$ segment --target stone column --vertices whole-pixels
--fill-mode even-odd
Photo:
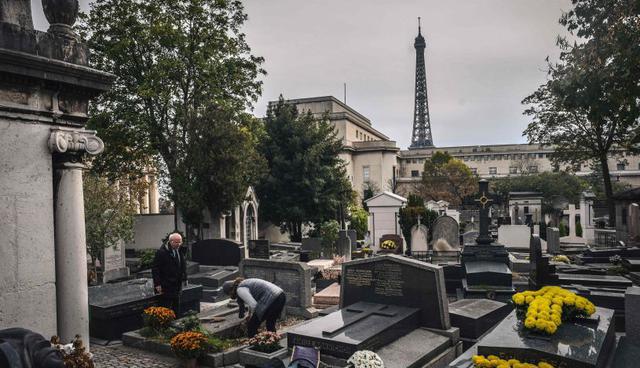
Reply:
[[[70,341],[76,334],[80,334],[88,347],[89,336],[88,289],[87,284],[87,258],[85,228],[82,171],[85,167],[81,160],[84,154],[99,154],[105,146],[94,132],[81,129],[52,128],[49,143],[54,162],[54,202],[57,305],[57,316],[58,334],[63,341]]]
[[[156,175],[149,175],[149,214],[159,214],[159,195],[158,186],[157,182]]]
[[[149,197],[150,195],[149,178],[146,174],[145,177],[141,180],[144,180],[145,187],[141,197],[141,213],[144,214],[148,214],[149,212],[149,204],[150,202]]]

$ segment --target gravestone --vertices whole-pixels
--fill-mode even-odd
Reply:
[[[357,234],[356,230],[352,229],[347,230],[347,232],[348,237],[351,239],[351,247],[352,249],[356,249],[357,247]]]
[[[459,227],[457,222],[454,218],[445,215],[437,218],[434,223],[433,227],[432,246],[436,243],[442,239],[448,243],[453,249],[459,249]]]
[[[541,242],[538,235],[532,235],[530,241],[530,264],[531,262],[529,281],[530,287],[536,289],[546,285],[556,285],[558,282],[558,277],[555,272],[555,266],[551,265],[549,257],[542,254]]]
[[[380,244],[378,252],[383,254],[388,253],[402,254],[403,250],[403,239],[400,235],[394,234],[384,234],[380,239]]]
[[[547,249],[548,253],[553,254],[559,254],[560,250],[560,236],[559,229],[554,227],[548,227],[547,230]]]
[[[411,230],[411,252],[428,252],[428,229],[425,225],[419,224],[421,225],[414,225]]]
[[[244,248],[241,243],[227,239],[208,239],[198,241],[192,245],[192,260],[200,264],[205,265],[232,266],[237,266],[244,257]]]
[[[529,248],[529,244],[531,233],[531,228],[526,225],[503,225],[498,228],[498,242],[503,245],[510,250],[526,250]]]
[[[259,239],[261,240],[249,240],[248,243],[249,258],[268,259],[270,258],[270,244],[269,240]]]
[[[89,288],[90,336],[108,340],[119,340],[123,332],[135,330],[143,326],[142,312],[148,307],[161,305],[159,296],[155,294],[152,279],[136,279],[117,283],[106,284]],[[185,315],[189,310],[200,311],[200,300],[202,296],[202,285],[188,285],[182,289],[180,297],[180,308],[181,316]]]
[[[337,255],[344,256],[347,261],[351,259],[352,249],[352,240],[349,235],[347,230],[340,230],[339,232],[337,242],[336,240]]]
[[[462,254],[462,263],[465,274],[462,283],[466,298],[489,297],[507,301],[515,291],[512,284],[512,273],[509,267],[509,254],[502,244],[492,244],[494,240],[489,233],[489,225],[490,221],[489,214],[490,205],[492,201],[489,197],[488,181],[481,179],[479,183],[480,198],[476,199],[480,206],[479,225],[479,233],[476,239],[476,245],[465,245]]]
[[[129,270],[126,264],[124,249],[124,244],[120,244],[115,247],[108,247],[104,249],[103,260],[104,258],[103,267],[103,282],[125,278],[129,276]]]
[[[257,278],[271,282],[283,289],[286,295],[286,299],[285,314],[301,316],[307,318],[314,318],[317,314],[317,310],[312,307],[312,277],[315,269],[304,263],[296,262],[256,259],[245,259],[240,262],[240,275],[245,278]]]
[[[634,203],[629,206],[628,215],[629,220],[628,221],[628,234],[629,234],[628,238],[629,242],[634,243],[634,244],[640,242],[640,206],[636,203]]]
[[[322,238],[303,238],[301,244],[300,251],[300,255],[301,261],[307,262],[319,258],[322,251]]]
[[[343,264],[341,290],[341,307],[346,307],[354,303],[361,302],[406,306],[420,309],[420,322],[422,326],[440,329],[448,329],[450,325],[448,309],[448,303],[445,291],[444,274],[442,267],[395,255],[386,255],[372,258],[356,260]]]
[[[633,367],[637,366],[640,359],[640,287],[630,287],[626,290],[624,300],[625,308],[625,336],[621,336],[618,342],[612,366],[612,368],[620,368]]]
[[[340,309],[325,316],[289,330],[287,336],[288,346],[313,346],[319,348],[324,356],[330,356],[346,359],[357,350],[373,350],[386,357],[389,367],[413,367],[424,366],[438,357],[440,363],[450,361],[461,352],[461,345],[458,341],[459,331],[450,327],[447,298],[444,288],[444,274],[441,267],[396,255],[382,255],[374,258],[354,260],[343,264],[340,294]]]

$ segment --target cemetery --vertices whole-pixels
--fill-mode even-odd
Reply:
[[[626,166],[638,165],[636,141],[624,135],[639,128],[640,112],[626,126],[599,156],[571,157],[572,164],[604,157],[588,176],[580,165],[564,170],[556,160],[591,148],[558,145],[536,136],[545,117],[536,116],[527,132],[531,144],[435,147],[428,112],[423,23],[418,16],[414,125],[409,149],[403,150],[348,104],[346,82],[343,101],[331,96],[269,101],[265,118],[250,113],[262,92],[263,58],[252,54],[241,27],[249,18],[241,2],[205,1],[170,6],[163,2],[109,0],[90,2],[44,0],[35,17],[28,0],[0,0],[0,228],[7,241],[0,251],[0,368],[202,367],[221,368],[609,368],[640,367],[640,176]],[[640,40],[640,32],[629,17],[616,28],[632,29],[627,36],[607,38]],[[627,89],[639,85],[630,72],[621,77]],[[607,72],[637,68],[640,59]],[[601,59],[614,64],[620,55],[605,55]],[[627,105],[605,111],[637,111]],[[34,26],[34,18],[45,25],[46,32]],[[535,94],[538,99],[562,88]],[[544,112],[566,117],[567,111]],[[625,101],[638,101],[639,96],[625,96]]]

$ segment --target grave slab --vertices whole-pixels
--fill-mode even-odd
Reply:
[[[456,327],[460,329],[460,336],[467,339],[477,339],[493,327],[504,318],[508,315],[512,308],[509,304],[487,299],[462,299],[450,304],[449,309],[452,326]]]
[[[493,331],[479,341],[477,345],[477,353],[481,355],[494,355],[510,357],[523,361],[538,361],[543,360],[557,367],[586,368],[601,368],[605,366],[609,355],[615,343],[615,337],[613,317],[613,310],[598,307],[592,319],[575,322],[565,322],[560,326],[555,334],[547,337],[540,336],[523,331],[522,324],[516,316],[515,312],[510,313]]]
[[[287,334],[287,343],[290,348],[296,345],[318,347],[322,353],[346,359],[358,350],[374,350],[383,346],[412,330],[419,324],[420,309],[414,308],[363,302],[358,302],[321,318],[314,320],[299,327],[291,329]]]
[[[435,358],[451,349],[456,349],[451,344],[450,338],[433,332],[423,328],[419,328],[391,343],[381,348],[376,351],[385,364],[385,368],[422,368]]]
[[[323,309],[332,306],[339,305],[340,299],[340,284],[334,283],[329,286],[318,293],[314,294],[313,299],[313,303],[314,307]]]

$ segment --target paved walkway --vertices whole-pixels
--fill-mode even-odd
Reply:
[[[176,368],[181,367],[179,360],[172,358],[155,354],[136,349],[131,348],[120,345],[104,346],[93,344],[90,351],[94,354],[94,361],[96,368]]]

